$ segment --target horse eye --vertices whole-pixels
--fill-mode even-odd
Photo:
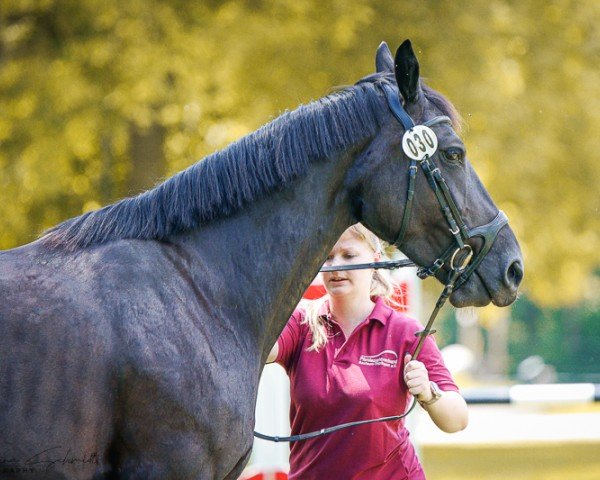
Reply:
[[[461,149],[454,147],[455,148],[450,148],[446,150],[443,152],[444,158],[450,162],[455,163],[461,163],[463,160],[463,153]]]

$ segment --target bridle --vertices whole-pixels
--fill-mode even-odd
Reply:
[[[437,138],[431,127],[443,123],[452,125],[451,119],[446,116],[438,116],[417,126],[402,106],[398,92],[387,83],[382,86],[386,97],[388,106],[394,116],[404,127],[403,142],[403,151],[409,159],[407,197],[399,231],[393,243],[400,249],[411,218],[417,172],[419,165],[436,197],[454,242],[428,267],[420,267],[417,272],[419,278],[424,279],[435,274],[445,266],[449,272],[443,291],[440,295],[424,329],[414,334],[419,339],[412,355],[412,359],[416,359],[420,352],[427,336],[435,333],[432,326],[440,310],[453,291],[463,285],[474,272],[491,248],[500,230],[508,223],[508,217],[500,210],[493,220],[487,224],[470,229],[464,221],[445,181],[439,169],[432,160],[437,151]],[[414,398],[411,406],[401,415],[351,422],[308,433],[286,437],[270,436],[254,432],[255,437],[275,442],[291,442],[309,439],[349,427],[378,422],[399,420],[407,416],[417,404]],[[414,262],[406,259],[341,266],[330,266],[322,267],[320,272],[383,268],[388,269],[417,266]],[[479,236],[484,243],[475,255],[468,241]]]
[[[508,223],[508,217],[500,210],[495,218],[487,224],[471,229],[466,225],[443,177],[439,169],[435,164],[432,157],[437,149],[437,141],[433,142],[436,146],[428,149],[433,153],[426,151],[432,144],[427,145],[427,135],[436,136],[429,128],[442,123],[453,125],[448,116],[438,116],[422,124],[426,128],[421,140],[425,142],[424,146],[415,150],[405,150],[406,156],[411,155],[408,176],[407,198],[398,235],[393,243],[400,249],[407,230],[411,215],[415,189],[415,181],[419,165],[422,169],[437,199],[442,212],[448,224],[454,243],[449,247],[428,267],[419,269],[418,275],[421,280],[434,275],[447,263],[451,271],[455,270],[454,263],[464,250],[464,255],[469,256],[473,254],[472,247],[466,242],[475,237],[480,237],[484,240],[482,247],[459,275],[454,288],[458,288],[466,281],[479,265],[492,246],[501,228]],[[403,147],[406,140],[410,140],[411,133],[416,126],[411,118],[401,104],[397,93],[390,85],[384,85],[384,90],[389,108],[394,116],[404,126]]]

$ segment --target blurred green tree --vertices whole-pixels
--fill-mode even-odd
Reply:
[[[532,298],[546,305],[572,304],[587,294],[585,285],[591,271],[600,264],[599,168],[594,156],[597,148],[599,82],[598,74],[600,4],[592,0],[556,0],[548,1],[474,0],[467,5],[447,0],[422,2],[315,0],[253,0],[186,2],[179,0],[5,0],[0,8],[0,248],[9,248],[31,240],[56,222],[145,189],[259,126],[284,110],[326,94],[332,86],[349,84],[373,70],[374,51],[382,39],[394,46],[411,37],[420,55],[423,73],[431,85],[448,95],[464,114],[470,157],[500,207],[508,213],[526,254],[526,287]]]

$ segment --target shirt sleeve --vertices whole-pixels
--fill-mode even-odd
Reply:
[[[433,337],[429,335],[425,340],[423,347],[417,359],[425,365],[429,375],[429,379],[437,384],[444,391],[459,391],[458,387],[455,383],[449,371],[444,363],[442,355]]]
[[[303,345],[303,334],[305,326],[301,324],[303,317],[303,313],[301,310],[297,309],[292,315],[277,340],[278,348],[278,354],[275,360],[275,362],[279,364],[288,372],[292,366],[297,355],[297,351]]]

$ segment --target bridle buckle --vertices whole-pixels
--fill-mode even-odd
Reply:
[[[449,266],[452,271],[460,273],[466,269],[470,262],[473,256],[473,250],[471,246],[467,244],[456,249],[450,258],[450,262]],[[458,254],[463,250],[467,253],[460,259],[460,263],[458,266],[454,264],[458,257]]]

